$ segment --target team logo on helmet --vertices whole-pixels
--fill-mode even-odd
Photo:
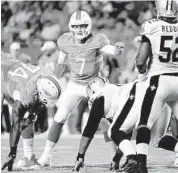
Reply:
[[[78,10],[77,12],[73,13],[70,19],[69,24],[69,28],[70,30],[74,35],[77,39],[81,40],[87,37],[91,32],[92,22],[90,17],[89,14],[85,11]]]

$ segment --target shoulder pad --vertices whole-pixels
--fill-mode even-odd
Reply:
[[[95,39],[96,43],[100,49],[101,48],[104,47],[104,46],[109,44],[110,42],[108,38],[105,34],[95,33],[97,34],[94,34]]]
[[[72,33],[70,32],[66,32],[68,33],[65,33],[59,37],[58,41],[57,39],[57,44],[61,50],[65,50],[64,49],[67,45],[68,44],[68,40],[72,37]]]
[[[152,19],[147,21],[146,21],[142,24],[140,32],[141,35],[147,35],[148,33],[148,35],[152,34],[157,27],[158,27],[159,21],[158,19]]]

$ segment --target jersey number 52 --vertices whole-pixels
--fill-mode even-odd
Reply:
[[[167,56],[165,57],[161,56],[160,54],[159,59],[161,62],[171,62],[169,61],[174,62],[178,62],[178,47],[174,50],[173,50],[169,47],[165,47],[165,41],[174,41],[173,38],[173,36],[161,36],[161,40],[160,49],[161,52],[166,52],[167,54]],[[176,37],[175,42],[175,44],[178,44],[178,37]]]

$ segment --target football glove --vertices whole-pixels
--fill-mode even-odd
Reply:
[[[8,167],[8,171],[12,171],[13,165],[15,161],[16,155],[12,155],[11,152],[10,152],[7,157],[5,161],[2,165],[1,168],[1,170],[3,170],[7,167]]]
[[[83,168],[84,166],[84,159],[83,158],[79,158],[75,163],[75,166],[73,170],[71,171],[74,171],[79,172],[80,168]]]
[[[115,45],[116,50],[116,54],[120,55],[123,54],[124,50],[124,48],[125,44],[122,42],[116,42]]]

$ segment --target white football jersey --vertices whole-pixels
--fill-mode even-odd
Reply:
[[[119,93],[119,91],[120,87],[116,85],[112,84],[106,84],[104,88],[102,94],[104,97],[104,107],[105,117],[108,118],[113,118],[115,112],[113,108],[114,104],[113,106],[112,103],[113,97],[117,94],[115,93]]]
[[[141,31],[141,35],[145,35],[149,40],[151,44],[152,54],[153,55],[152,59],[152,63],[149,70],[149,74],[160,74],[170,72],[177,72],[178,70],[178,23],[169,23],[165,21],[157,19],[151,19],[153,20],[146,21],[142,26]]]
[[[113,118],[115,116],[119,109],[121,110],[125,104],[128,99],[130,92],[134,84],[133,82],[131,83],[125,84],[121,86],[120,86],[113,84],[107,84],[104,88],[102,96],[103,95],[105,99],[105,102],[104,109],[105,111],[105,117],[108,118]]]

